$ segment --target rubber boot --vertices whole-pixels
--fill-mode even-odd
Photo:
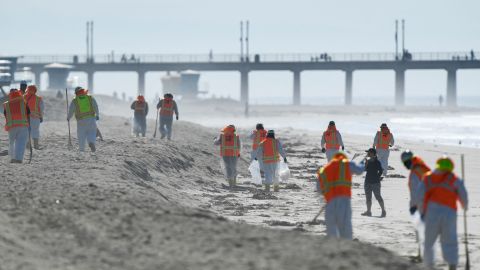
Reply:
[[[38,138],[34,138],[33,141],[34,146],[32,147],[37,150],[41,149],[40,148],[39,145],[39,140]]]
[[[237,182],[236,175],[232,181],[233,181],[233,186],[236,186],[237,184]]]
[[[265,186],[265,190],[266,192],[270,192],[270,184],[266,184]]]
[[[280,184],[274,184],[273,188],[274,192],[279,192],[279,188],[280,190],[279,185]]]
[[[228,179],[229,187],[231,190],[233,188],[234,184],[233,179]]]
[[[96,152],[96,148],[95,145],[96,144],[90,143],[88,144],[91,150],[91,152]]]
[[[20,160],[13,159],[9,162],[12,163],[16,163],[20,164],[23,162]]]
[[[455,265],[449,265],[449,270],[456,270],[457,268],[457,266]]]

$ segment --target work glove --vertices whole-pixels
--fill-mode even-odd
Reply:
[[[342,147],[342,151],[346,150],[345,149],[343,145]]]
[[[285,156],[283,160],[284,160],[284,163],[287,163],[287,158]]]
[[[421,221],[424,222],[425,218],[425,214],[421,214]]]
[[[43,122],[43,118],[41,116],[40,121],[41,124]]]
[[[416,206],[412,206],[412,208],[411,206],[409,210],[411,215],[415,215],[413,214],[417,211],[417,207]]]
[[[179,116],[177,114],[176,116],[176,120],[178,121],[179,120]]]
[[[321,149],[322,153],[325,153],[327,151],[325,150],[327,149],[323,148]]]
[[[96,116],[96,120],[99,121],[99,116]]]

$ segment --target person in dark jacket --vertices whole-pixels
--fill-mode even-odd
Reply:
[[[367,211],[361,214],[364,216],[371,216],[372,194],[373,193],[380,206],[382,210],[381,217],[385,217],[386,213],[383,199],[381,195],[381,184],[383,169],[381,164],[376,155],[376,151],[374,148],[370,148],[367,152],[368,153],[365,166],[366,174],[364,186],[365,193],[366,197]]]

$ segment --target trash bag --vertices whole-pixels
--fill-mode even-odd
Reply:
[[[424,222],[421,220],[421,216],[419,212],[420,211],[416,211],[412,217],[412,222],[415,227],[417,234],[418,240],[421,246],[423,247],[424,240],[425,230]]]
[[[278,165],[278,175],[280,179],[281,182],[283,182],[287,181],[290,177],[291,176],[289,168],[287,164],[282,160],[281,160]]]
[[[262,185],[262,180],[260,170],[260,166],[258,160],[253,160],[250,165],[248,169],[249,170],[252,177],[252,183],[259,185]]]

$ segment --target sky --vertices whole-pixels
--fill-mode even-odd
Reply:
[[[86,0],[80,1],[58,0],[34,0],[14,1],[0,0],[3,12],[0,29],[4,38],[0,44],[0,55],[61,54],[82,54],[86,52],[85,35],[86,21],[93,20],[95,25],[94,40],[94,54],[150,53],[155,54],[207,54],[211,50],[215,53],[239,53],[239,21],[250,20],[250,53],[293,53],[394,52],[395,19],[406,19],[406,48],[412,52],[440,52],[480,50],[480,26],[480,1],[410,0],[395,1],[383,0],[339,0],[335,1],[309,0],[286,1],[258,0],[231,1],[225,0],[177,0],[173,1],[153,0],[120,1],[106,0]],[[289,72],[250,72],[251,101],[267,102],[272,97],[289,101],[292,95],[293,75]],[[342,102],[344,91],[344,73],[335,71],[317,72],[302,72],[302,95],[305,102],[311,97],[331,97]],[[394,88],[394,73],[389,71],[360,71],[354,73],[354,101],[366,96],[391,97],[393,104]],[[446,92],[446,72],[439,70],[426,71],[408,71],[406,77],[406,96],[437,96]],[[235,72],[206,72],[201,74],[200,89],[208,90],[210,95],[238,98],[240,76]],[[130,96],[135,95],[137,86],[136,73],[97,73],[95,77],[95,92],[100,93],[125,92]],[[458,96],[480,96],[480,70],[458,72]],[[147,97],[161,92],[160,77],[164,74],[153,72],[147,74]],[[84,74],[79,74],[79,83],[87,83]]]

